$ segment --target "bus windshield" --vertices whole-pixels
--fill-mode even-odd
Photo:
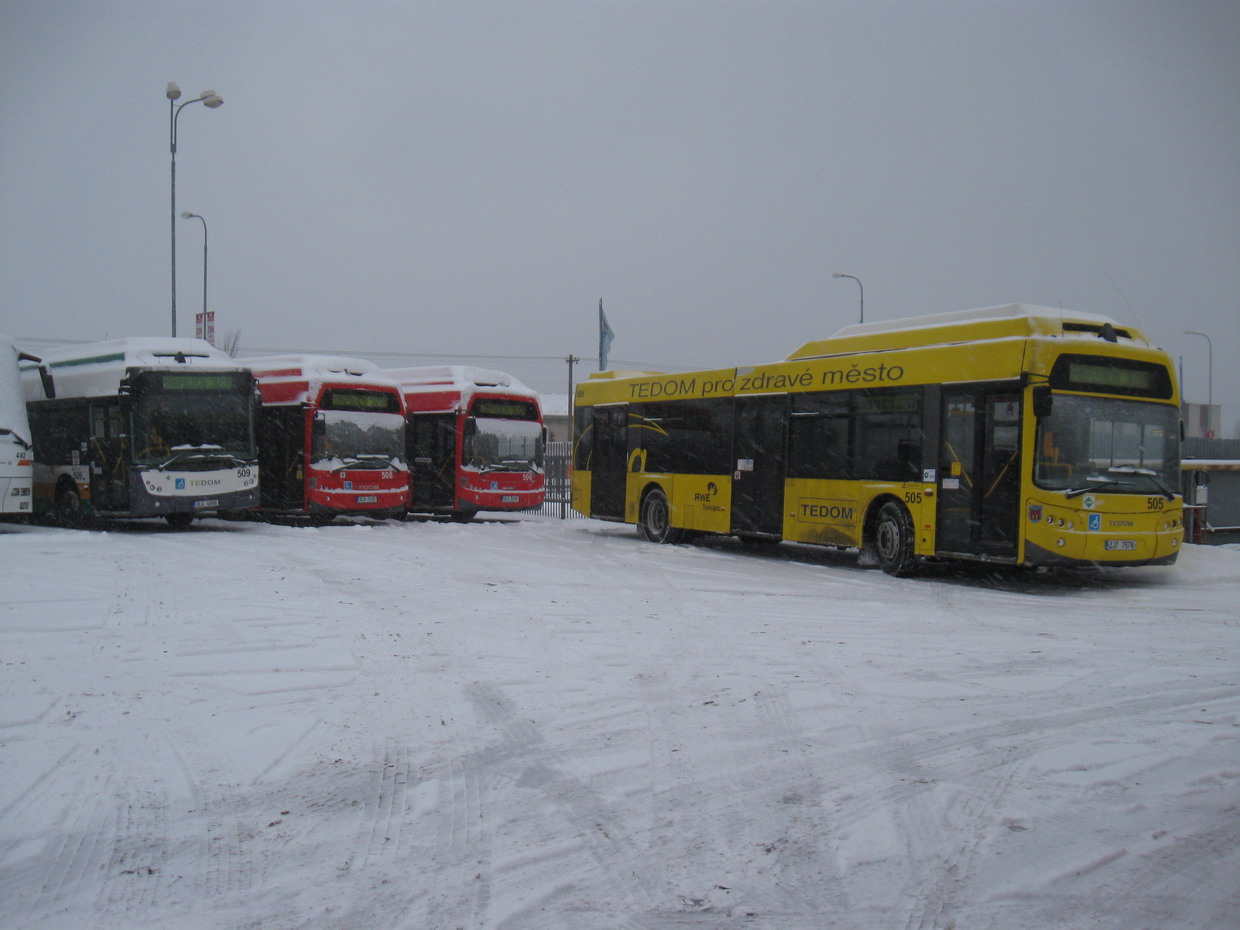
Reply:
[[[1178,484],[1179,444],[1179,415],[1176,407],[1146,402],[1055,393],[1052,412],[1038,421],[1034,478],[1040,488],[1065,491],[1070,496],[1097,492],[1171,495]]]
[[[462,467],[482,471],[528,471],[541,472],[543,465],[543,450],[542,427],[537,421],[476,417],[469,421],[474,427],[467,427],[462,453]]]
[[[248,389],[222,391],[179,390],[174,393],[139,391],[135,396],[132,412],[133,454],[132,461],[136,464],[168,464],[175,460],[188,464],[190,460],[219,457],[252,460],[255,456],[251,417],[251,396]]]
[[[405,469],[405,419],[400,413],[378,413],[349,410],[325,410],[318,413],[310,463],[315,467],[336,471],[344,469]]]

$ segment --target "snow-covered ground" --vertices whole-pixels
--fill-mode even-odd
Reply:
[[[1240,551],[1188,546],[1177,566],[1062,577],[943,570],[897,582],[841,553],[784,547],[756,553],[729,541],[669,548],[641,542],[628,526],[534,518],[466,525],[419,523],[298,528],[207,520],[182,533],[155,526],[92,531],[0,526],[0,925],[6,928],[346,928],[591,930],[677,928],[1027,930],[1240,927]]]

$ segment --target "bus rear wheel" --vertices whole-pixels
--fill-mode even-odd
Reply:
[[[911,517],[904,506],[894,501],[889,501],[880,508],[874,531],[874,546],[879,565],[883,571],[894,576],[901,577],[911,575],[917,562],[914,552],[914,532]]]
[[[657,488],[650,491],[642,501],[639,524],[639,532],[648,541],[661,544],[674,544],[683,540],[685,534],[683,530],[672,527],[670,521],[670,507],[663,491]]]

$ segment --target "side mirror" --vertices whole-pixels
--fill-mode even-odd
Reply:
[[[325,436],[327,432],[327,428],[326,421],[322,414],[317,414],[314,419],[313,426],[313,434],[316,436]]]
[[[1049,386],[1040,385],[1033,388],[1033,407],[1036,418],[1042,419],[1050,416],[1053,408],[1053,396]]]
[[[18,357],[20,361],[24,361],[36,363],[40,377],[45,398],[50,399],[54,399],[56,395],[54,381],[53,377],[48,367],[42,363],[42,359],[24,352],[19,352]]]
[[[463,426],[463,435],[466,440],[473,438],[477,433],[478,430],[476,417],[470,416],[465,419]]]

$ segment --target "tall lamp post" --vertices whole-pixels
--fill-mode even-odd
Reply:
[[[208,308],[207,295],[208,273],[208,233],[205,218],[188,210],[181,213],[182,218],[187,219],[198,218],[202,223],[204,233],[203,254],[203,277],[202,338],[208,338]]]
[[[1187,334],[1192,335],[1197,335],[1203,338],[1207,341],[1208,353],[1208,405],[1212,407],[1212,343],[1209,336],[1205,333],[1194,331],[1183,331]]]
[[[189,105],[200,102],[210,109],[218,108],[223,102],[222,98],[213,91],[203,91],[198,98],[178,104],[176,102],[181,96],[181,89],[173,82],[168,82],[166,96],[170,103],[171,198],[171,335],[175,338],[177,326],[176,303],[176,237],[175,233],[176,205],[175,181],[176,177],[177,123],[181,109]]]
[[[833,278],[848,278],[857,282],[860,289],[860,317],[859,322],[864,324],[864,289],[861,280],[857,277],[849,274],[839,273],[833,273]]]

